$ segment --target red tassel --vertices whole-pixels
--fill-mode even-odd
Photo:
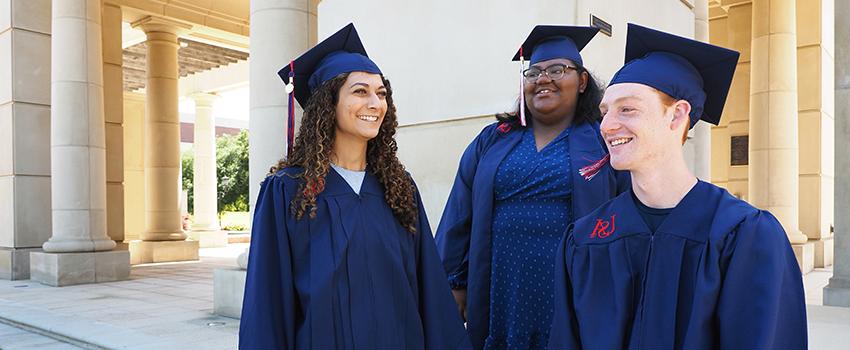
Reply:
[[[294,95],[294,87],[293,83],[294,75],[294,60],[291,60],[290,64],[289,81],[287,85],[288,95],[288,104],[287,127],[286,133],[287,137],[287,158],[292,152],[294,140],[294,129],[295,125],[294,120],[294,102],[295,104]]]
[[[508,123],[501,123],[497,128],[497,129],[500,133],[504,134],[508,133],[511,129],[511,125]]]
[[[317,182],[305,188],[303,192],[304,196],[317,195],[324,191],[325,187],[325,178],[321,178],[316,181]]]
[[[603,158],[587,166],[580,168],[579,171],[580,175],[586,180],[589,181],[597,175],[605,164],[609,161],[611,155],[606,154]]]

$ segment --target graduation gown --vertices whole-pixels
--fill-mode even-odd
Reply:
[[[807,344],[806,311],[801,273],[786,235],[779,222],[769,212],[759,210],[732,196],[725,190],[705,182],[698,182],[661,224],[655,233],[651,233],[639,213],[629,190],[576,222],[560,246],[556,271],[555,313],[550,338],[550,349],[805,349]]]
[[[455,289],[467,288],[467,328],[474,348],[481,349],[488,334],[491,273],[491,227],[493,219],[494,193],[494,178],[499,164],[522,138],[522,127],[504,123],[493,123],[485,128],[467,147],[461,158],[457,174],[437,231],[436,241],[450,285]],[[572,218],[580,217],[612,198],[630,186],[628,173],[615,171],[607,162],[607,149],[599,131],[599,122],[574,124],[568,139],[572,189]],[[587,172],[594,164],[598,166],[594,170]]]
[[[422,203],[417,192],[418,217],[416,234],[412,234],[402,227],[385,201],[383,187],[373,175],[366,173],[359,196],[333,168],[327,173],[325,190],[316,198],[317,214],[313,220],[306,214],[299,221],[290,213],[290,203],[300,182],[294,176],[300,169],[288,168],[264,179],[255,210],[239,337],[239,349],[454,349],[468,347],[469,342],[442,269]]]

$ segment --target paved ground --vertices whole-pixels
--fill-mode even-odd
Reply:
[[[53,288],[29,281],[0,281],[0,349],[186,349],[211,350],[236,348],[239,320],[213,315],[213,269],[235,266],[235,257],[245,249],[246,244],[232,244],[227,248],[201,249],[201,262],[139,265],[132,268],[130,281]],[[847,349],[850,342],[850,308],[822,307],[822,289],[832,274],[831,269],[819,269],[804,276],[808,307],[810,349]]]
[[[30,281],[0,281],[0,318],[40,328],[49,333],[61,334],[79,340],[91,348],[124,349],[184,349],[191,343],[190,349],[235,349],[239,320],[213,315],[213,269],[236,266],[235,257],[244,250],[247,244],[231,244],[228,248],[202,249],[201,262],[194,262],[140,265],[132,268],[130,281],[81,285],[58,288],[46,286]],[[6,336],[0,336],[0,349],[6,350],[10,345]],[[31,347],[41,349],[39,344]]]
[[[62,350],[77,350],[82,348],[45,336],[1,323],[0,324],[0,349],[6,350],[27,349]]]

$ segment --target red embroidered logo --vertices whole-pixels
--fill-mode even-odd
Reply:
[[[603,158],[587,166],[580,168],[579,171],[580,175],[587,181],[589,181],[593,178],[600,172],[602,168],[610,159],[610,155],[606,154]]]
[[[593,231],[590,235],[590,238],[605,238],[609,236],[614,233],[615,229],[615,218],[616,214],[613,214],[610,219],[610,221],[601,219],[597,219],[597,221]]]
[[[498,131],[504,134],[508,133],[511,129],[511,127],[510,123],[502,123],[497,127]]]

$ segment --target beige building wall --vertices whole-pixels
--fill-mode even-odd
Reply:
[[[419,186],[432,228],[436,228],[452,185],[463,150],[484,126],[495,121],[494,114],[513,110],[518,96],[520,65],[510,59],[536,24],[589,25],[591,13],[610,23],[613,28],[613,36],[599,34],[582,52],[585,65],[595,74],[603,86],[622,64],[627,22],[636,22],[692,38],[694,31],[694,15],[689,1],[653,0],[640,1],[610,0],[536,1],[532,7],[527,2],[504,0],[491,1],[487,0],[464,1],[440,0],[422,2],[369,0],[359,2],[324,0],[319,4],[318,27],[319,38],[325,38],[349,22],[355,23],[368,53],[391,81],[401,127],[398,132],[399,156]]]
[[[484,127],[495,120],[494,115],[488,115],[448,121],[408,125],[400,127],[397,132],[398,154],[401,161],[413,176],[420,191],[432,230],[435,231],[448,198],[457,170],[459,159],[466,147]]]
[[[800,190],[799,221],[800,229],[815,245],[815,266],[820,267],[832,264],[832,230],[834,210],[834,37],[834,0],[797,0],[797,41],[800,171],[799,186]]]
[[[748,167],[744,165],[731,166],[731,141],[734,136],[747,136],[749,127],[750,71],[751,26],[752,22],[752,5],[748,2],[742,2],[729,7],[718,16],[716,11],[711,11],[716,15],[710,18],[710,43],[739,51],[741,54],[720,124],[712,128],[712,182],[726,189],[738,198],[747,199],[748,183]]]
[[[102,30],[104,100],[103,104],[105,121],[107,201],[107,233],[111,239],[119,242],[124,240],[124,196],[123,129],[123,59],[121,23],[122,16],[120,7],[110,2],[104,2],[102,9],[102,18],[101,22]]]
[[[144,206],[145,198],[144,153],[144,134],[145,94],[131,92],[123,92],[123,113],[124,117],[123,132],[124,146],[123,151],[124,173],[124,237],[125,241],[138,240],[144,230],[145,220],[145,210]]]
[[[51,161],[50,156],[51,16],[49,0],[9,0],[0,2],[0,279],[26,279],[30,277],[30,252],[40,250],[42,244],[51,236]]]
[[[832,242],[834,171],[834,25],[832,13],[834,0],[797,0],[797,51],[799,170],[799,229],[815,243],[815,267],[832,265]],[[748,199],[748,165],[731,165],[731,137],[749,135],[750,55],[753,16],[763,16],[767,14],[753,14],[750,1],[720,1],[721,6],[714,5],[710,14],[710,43],[741,51],[741,56],[720,125],[712,128],[712,182],[727,189],[738,198]]]

